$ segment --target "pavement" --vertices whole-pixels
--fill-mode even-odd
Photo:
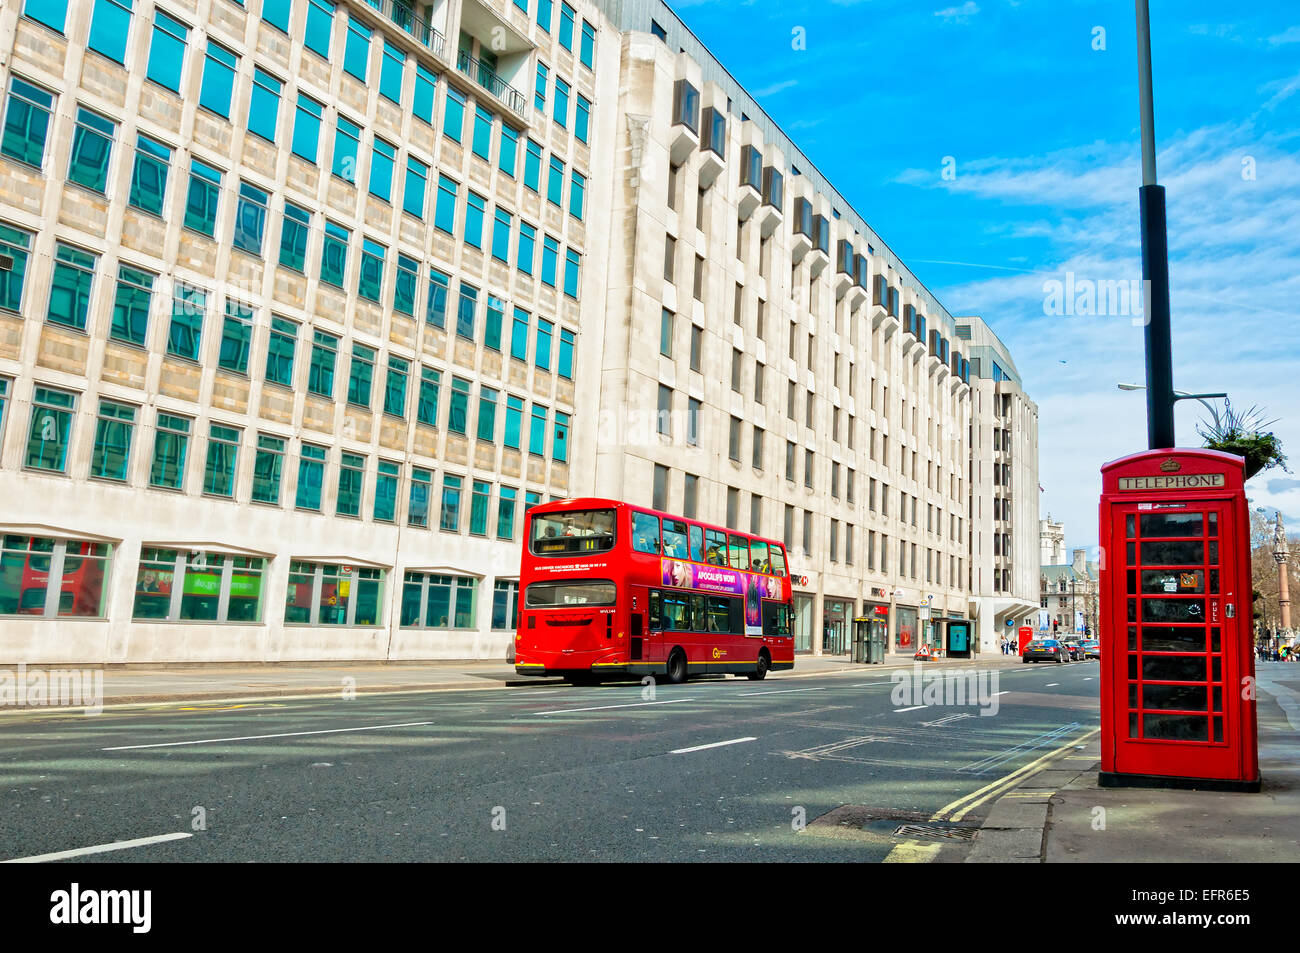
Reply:
[[[235,700],[301,695],[326,695],[482,689],[562,684],[559,678],[519,677],[513,665],[503,661],[447,661],[370,663],[362,662],[130,665],[76,667],[67,665],[29,665],[24,670],[28,679],[39,673],[74,670],[102,674],[102,702],[106,706],[186,701]],[[861,671],[866,667],[837,658],[799,657],[793,672],[769,675],[772,680],[837,672]],[[925,665],[987,665],[1007,658],[996,655],[976,661],[965,659],[938,659]],[[50,707],[48,703],[6,699],[0,713]],[[869,669],[889,669],[912,666],[913,659],[901,656]]]
[[[1257,663],[1259,756],[1262,784],[1260,793],[1231,793],[1218,791],[1099,787],[1100,741],[1094,734],[1074,753],[1059,757],[994,802],[970,851],[961,859],[969,863],[1242,863],[1300,861],[1300,664]]]

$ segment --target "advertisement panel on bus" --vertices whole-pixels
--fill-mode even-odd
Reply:
[[[678,559],[661,559],[661,582],[662,586],[742,596],[745,600],[745,635],[758,636],[763,635],[761,599],[782,599],[782,579],[718,566],[697,564]]]

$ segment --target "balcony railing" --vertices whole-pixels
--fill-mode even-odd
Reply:
[[[521,117],[525,116],[526,102],[524,95],[500,78],[491,68],[481,61],[474,58],[465,50],[460,50],[457,63],[458,70],[475,81],[480,86],[485,89],[514,112]]]
[[[445,38],[430,24],[413,11],[410,6],[400,0],[364,0],[368,5],[382,14],[393,23],[440,58],[444,58]]]

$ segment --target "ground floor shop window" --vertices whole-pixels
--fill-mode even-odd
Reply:
[[[409,628],[471,629],[475,627],[475,599],[478,583],[477,578],[409,572],[404,575],[400,625]]]
[[[262,621],[264,578],[266,560],[262,558],[146,547],[142,549],[135,586],[133,619],[137,621],[188,621],[229,623],[258,623]]]
[[[852,613],[852,603],[840,600],[827,599],[824,607],[823,636],[822,650],[824,654],[842,654],[848,651],[848,621]]]
[[[896,609],[897,627],[895,633],[895,651],[914,653],[918,647],[917,638],[917,609],[900,606]]]
[[[813,613],[813,596],[794,594],[793,599],[793,629],[795,650],[801,652],[812,652]]]
[[[15,615],[45,618],[66,617],[103,618],[110,558],[111,546],[106,543],[13,535],[5,535],[0,543],[0,615]]]
[[[383,599],[384,569],[364,568],[347,565],[291,561],[285,608],[285,624],[352,626],[372,626],[380,624],[380,613]]]

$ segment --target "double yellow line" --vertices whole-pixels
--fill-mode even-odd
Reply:
[[[945,806],[931,816],[930,821],[959,822],[974,810],[993,799],[1004,794],[1045,768],[1050,761],[1099,733],[1100,729],[1095,728],[1051,750],[1042,756],[997,780]],[[942,845],[938,843],[931,844],[914,841],[906,841],[896,846],[884,860],[885,863],[923,863],[932,861]]]

